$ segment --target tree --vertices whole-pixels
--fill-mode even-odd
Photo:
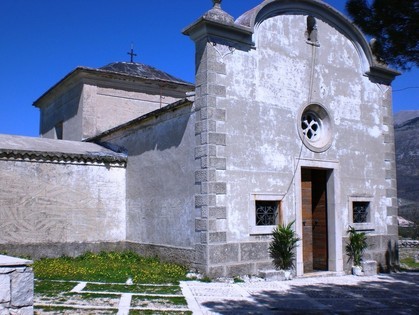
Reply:
[[[392,65],[403,70],[409,69],[413,66],[419,66],[419,0],[347,0],[346,9],[356,25],[366,34],[374,38],[372,46],[372,50],[378,61]]]

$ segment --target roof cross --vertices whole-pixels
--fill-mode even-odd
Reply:
[[[133,63],[134,63],[133,57],[138,55],[134,53],[133,44],[131,44],[131,47],[130,52],[126,53],[129,55],[130,55],[130,62]]]
[[[214,8],[215,7],[221,8],[220,7],[222,0],[212,0]]]

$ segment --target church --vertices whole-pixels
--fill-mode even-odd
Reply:
[[[348,227],[367,233],[369,246],[364,258],[376,260],[382,271],[390,268],[398,236],[395,161],[391,83],[398,73],[377,61],[362,33],[342,14],[321,0],[265,0],[235,20],[222,9],[220,0],[214,0],[212,9],[181,31],[196,44],[196,83],[190,83],[147,65],[133,62],[115,62],[100,68],[77,67],[33,102],[40,112],[40,138],[0,135],[0,169],[2,176],[0,187],[0,252],[16,255],[29,255],[35,258],[80,254],[87,251],[114,250],[130,250],[185,264],[211,276],[232,276],[250,274],[273,268],[268,252],[272,231],[278,224],[294,222],[293,228],[301,239],[296,252],[296,276],[317,272],[343,273],[349,270],[345,249]]]

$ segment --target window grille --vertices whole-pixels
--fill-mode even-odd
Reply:
[[[278,223],[279,213],[278,215],[279,209],[279,201],[256,201],[256,225],[258,226],[271,225],[277,225]]]
[[[353,223],[367,223],[369,220],[369,202],[353,202]]]
[[[320,137],[321,133],[321,122],[317,115],[312,112],[306,112],[302,117],[301,127],[303,131],[303,133],[308,139],[313,141],[318,139]]]

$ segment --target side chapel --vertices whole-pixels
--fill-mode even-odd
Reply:
[[[77,67],[33,103],[40,111],[40,138],[0,135],[0,201],[0,250],[16,255],[28,254],[34,257],[80,254],[85,251],[131,249],[141,253],[188,264],[211,276],[228,276],[257,273],[272,266],[268,253],[271,232],[277,224],[295,221],[294,228],[301,239],[296,254],[296,275],[318,271],[343,272],[349,270],[344,249],[349,225],[366,232],[370,246],[364,258],[376,260],[383,270],[391,268],[398,230],[397,221],[396,184],[391,81],[399,74],[376,61],[362,33],[343,15],[321,0],[265,0],[235,20],[221,8],[221,0],[213,0],[213,8],[182,31],[196,44],[196,82],[191,84],[152,67],[134,62],[117,62],[98,69]]]

